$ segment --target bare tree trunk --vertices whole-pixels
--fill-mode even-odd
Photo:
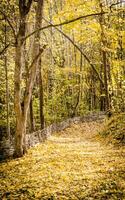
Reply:
[[[105,100],[104,93],[105,93],[103,85],[100,83],[100,111],[105,111]],[[103,72],[103,66],[102,64],[101,64],[100,68],[101,66],[100,71],[100,75],[102,79],[104,78],[102,78],[103,74],[102,76]]]
[[[34,132],[35,130],[35,123],[34,118],[33,105],[33,100],[31,96],[30,107],[29,111],[30,117],[30,132]]]
[[[35,36],[33,48],[33,60],[30,66],[29,67],[29,77],[26,84],[25,94],[23,99],[22,108],[21,105],[21,86],[22,68],[24,63],[23,60],[24,42],[23,38],[25,37],[26,27],[26,17],[30,9],[30,8],[32,1],[30,0],[27,4],[22,0],[19,1],[20,19],[20,25],[18,34],[16,47],[15,70],[15,104],[16,122],[16,126],[15,145],[15,149],[14,156],[17,157],[21,157],[26,151],[25,136],[26,132],[27,116],[31,99],[33,87],[36,79],[36,76],[38,67],[39,57],[43,51],[46,46],[45,46],[41,49],[39,49],[39,43],[40,35],[39,31],[35,33]],[[38,0],[37,3],[36,20],[35,29],[39,29],[41,26],[42,16],[43,0]]]
[[[31,96],[31,99],[29,109],[29,129],[30,133],[34,132],[35,130],[35,121],[34,117],[33,104],[33,99]],[[29,52],[26,47],[26,41],[25,43],[25,56],[24,54],[25,58],[25,62],[26,74],[26,82],[27,84],[27,80],[29,79],[29,61],[31,57],[32,59],[32,51],[29,50]],[[29,32],[33,32],[33,30],[34,22],[30,22],[32,23],[28,23],[27,26],[27,35]],[[29,40],[29,49],[33,49],[34,39],[34,35],[30,37]],[[34,11],[35,13],[35,8]]]
[[[102,56],[104,67],[104,77],[105,91],[105,110],[108,110],[110,108],[109,99],[108,85],[108,78],[107,69],[107,65],[106,58],[107,60],[106,52],[104,51],[102,51]]]
[[[20,3],[20,16],[21,20],[20,21],[20,25],[17,40],[16,46],[15,61],[15,78],[14,76],[15,84],[15,98],[14,96],[15,104],[16,124],[15,144],[15,148],[14,157],[19,157],[23,156],[24,152],[23,146],[23,142],[26,129],[26,122],[27,120],[25,115],[24,117],[24,102],[23,102],[21,107],[21,83],[22,73],[22,69],[24,66],[23,57],[24,45],[23,38],[25,35],[26,21],[26,17],[24,14],[22,9],[22,5]]]
[[[102,47],[101,51],[102,57],[102,62],[104,69],[104,78],[105,94],[105,110],[111,109],[110,108],[109,96],[108,85],[108,65],[107,61],[108,62],[107,58],[107,54],[104,48],[106,45],[106,40],[103,26],[104,24],[104,16],[102,15],[100,15],[100,20],[101,36]],[[99,3],[100,7],[102,13],[103,11],[102,3],[100,1],[101,0],[99,0],[99,1]]]
[[[53,75],[54,77],[54,72],[53,63],[54,65],[53,60],[53,55],[52,57],[53,53],[53,27],[51,27],[50,32],[51,39],[50,40],[50,60],[49,73],[48,78],[49,76],[48,84],[49,94],[50,100],[52,98],[53,94],[53,88],[54,84],[53,77],[54,79]],[[49,15],[50,21],[52,24],[53,18],[53,13],[52,2],[50,2]]]
[[[41,59],[40,57],[39,64],[39,78],[38,76],[39,84],[39,98],[40,112],[40,121],[41,129],[44,129],[44,114],[43,109],[44,105],[43,92],[43,85],[42,81],[41,66]]]
[[[6,53],[7,53],[5,50],[5,61],[4,59],[5,63],[5,69],[6,83],[6,111],[7,115],[6,113],[7,121],[7,136],[9,140],[10,138],[10,126],[9,111],[9,93],[8,78],[8,72],[7,61],[7,57]],[[5,21],[5,44],[4,42],[6,48],[7,45],[7,31],[6,22],[6,18]]]

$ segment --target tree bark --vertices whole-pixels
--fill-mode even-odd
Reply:
[[[41,129],[44,129],[44,114],[43,110],[44,106],[43,91],[43,84],[42,80],[41,67],[41,58],[39,61],[39,98],[40,112],[40,121]]]
[[[7,59],[7,50],[5,50],[5,56],[4,54],[5,58],[4,60],[5,64],[5,69],[6,83],[6,110],[7,124],[7,138],[10,139],[10,124],[9,109],[9,91],[8,78],[8,74]],[[5,49],[7,45],[7,30],[6,21],[6,17],[5,19],[5,40],[4,45],[5,43]]]
[[[29,0],[27,5],[25,1],[21,0],[19,1],[20,19],[20,25],[17,40],[16,46],[15,65],[15,103],[16,123],[16,127],[15,144],[15,148],[14,157],[21,157],[26,151],[25,137],[26,131],[27,117],[30,103],[32,94],[33,87],[36,79],[36,76],[38,68],[39,57],[43,51],[46,46],[45,47],[44,45],[42,49],[39,49],[39,44],[40,34],[38,31],[34,36],[33,55],[33,59],[31,64],[29,67],[29,76],[26,85],[24,97],[21,106],[21,84],[22,72],[22,68],[24,64],[23,59],[24,43],[24,39],[26,31],[26,17],[30,9],[31,4],[33,0]],[[35,29],[39,29],[41,27],[42,13],[43,4],[43,0],[38,0],[37,3],[36,20]]]
[[[26,116],[24,116],[24,106],[21,106],[21,83],[22,73],[22,69],[24,66],[23,57],[24,45],[23,38],[25,35],[26,20],[26,16],[20,11],[20,16],[21,20],[20,21],[20,25],[16,43],[15,63],[14,83],[15,89],[15,94],[14,99],[15,107],[16,121],[16,125],[15,142],[15,148],[14,157],[20,157],[24,154],[23,143],[25,133],[26,129]]]
[[[35,122],[34,117],[33,104],[33,100],[31,96],[30,107],[29,111],[30,119],[30,132],[34,132],[35,130]]]
[[[101,51],[102,63],[104,70],[104,82],[105,98],[105,104],[104,108],[105,106],[104,110],[109,110],[110,108],[109,96],[108,85],[108,67],[107,54],[105,48],[106,44],[106,40],[104,30],[104,26],[103,28],[104,22],[104,16],[102,15],[100,15],[100,21],[101,35],[101,39],[102,47]],[[103,12],[103,8],[101,3],[100,0],[99,0],[99,4],[101,11],[102,12]]]

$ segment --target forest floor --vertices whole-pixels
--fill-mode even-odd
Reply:
[[[107,146],[95,137],[97,133],[104,125],[98,121],[95,122],[86,122],[77,124],[73,124],[65,130],[55,134],[49,138],[50,139],[43,144],[37,145],[29,150],[27,155],[22,158],[13,160],[0,164],[0,199],[24,200],[28,199],[30,200],[34,199],[47,200],[85,200],[124,200],[125,198],[125,148],[115,148],[110,145]]]

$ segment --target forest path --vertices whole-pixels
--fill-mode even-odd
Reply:
[[[125,153],[124,149],[115,149],[111,146],[106,146],[98,141],[96,139],[96,135],[103,125],[100,121],[94,121],[92,122],[87,122],[76,124],[75,123],[66,129],[50,137],[48,141],[35,147],[30,149],[27,155],[23,158],[4,163],[1,166],[0,171],[4,181],[0,186],[2,196],[8,199],[27,199],[56,200],[76,200],[80,199],[87,200],[107,200],[105,199],[114,200],[125,200],[125,170],[124,166],[125,160]]]

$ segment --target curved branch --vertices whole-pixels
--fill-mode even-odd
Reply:
[[[33,60],[30,66],[29,67],[30,70],[32,68],[39,57],[43,52],[47,45],[44,45],[40,50],[39,52]]]
[[[53,27],[59,32],[72,43],[75,48],[82,54],[89,64],[97,76],[102,85],[104,86],[104,84],[98,72],[95,67],[91,62],[88,57],[80,48],[77,44],[75,44],[73,40],[61,30],[53,25],[53,24],[44,18],[43,19]]]
[[[4,47],[2,51],[0,51],[0,55],[1,57],[2,53],[3,55],[6,50],[10,45],[9,43],[8,45]]]
[[[25,37],[24,40],[28,39],[28,38],[36,33],[36,32],[44,30],[52,27],[56,27],[69,24],[79,20],[93,16],[103,15],[109,13],[107,12],[101,12],[97,13],[94,13],[82,16],[75,18],[67,21],[61,22],[63,23],[53,24],[54,25],[50,24],[46,26],[42,27],[41,28],[34,31]]]
[[[125,5],[125,1],[121,1],[123,2],[119,2],[111,4],[109,8],[110,8],[111,12],[112,11],[112,7],[113,7],[120,4],[124,3]]]

